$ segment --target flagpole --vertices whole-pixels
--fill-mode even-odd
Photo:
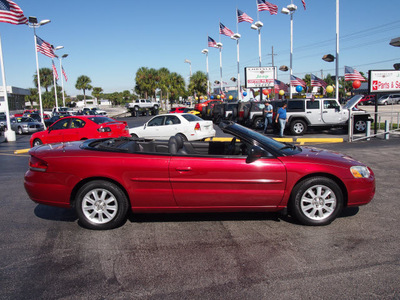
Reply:
[[[33,25],[34,31],[34,37],[35,49],[36,61],[37,73],[38,91],[39,99],[40,111],[41,121],[44,126],[44,129],[46,129],[46,126],[44,120],[43,108],[42,101],[41,89],[40,80],[39,66],[37,48],[37,38],[35,28]]]
[[[53,79],[55,94],[55,100],[56,108],[56,112],[58,112],[58,105],[57,90],[57,86],[55,74],[55,72],[53,69]],[[52,64],[54,67],[55,69],[54,61],[52,58]]]
[[[5,106],[6,121],[7,127],[7,131],[5,131],[5,136],[8,142],[12,141],[16,141],[16,137],[15,133],[11,128],[10,117],[8,101],[8,97],[6,81],[4,66],[3,57],[2,44],[1,39],[1,35],[0,37],[0,53],[1,69],[3,81],[4,98]]]
[[[339,101],[339,0],[336,0],[336,82],[335,80],[336,85],[335,90],[336,88],[336,100]]]
[[[62,61],[62,57],[59,58],[60,63],[60,67],[61,75],[60,73],[62,85],[62,93],[63,103],[63,107],[65,107],[65,98],[64,91],[63,76],[64,76],[63,72]]]

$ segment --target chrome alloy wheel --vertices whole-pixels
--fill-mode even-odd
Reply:
[[[300,201],[300,205],[302,213],[309,218],[313,220],[323,220],[329,217],[335,210],[337,204],[337,200],[334,192],[328,187],[324,185],[314,185],[307,189],[303,194]]]
[[[105,189],[98,188],[90,191],[84,196],[82,203],[82,211],[86,218],[92,222],[96,224],[104,224],[109,222],[114,219],[118,211],[118,203],[115,197],[110,191]]]
[[[304,133],[305,129],[303,123],[299,122],[296,122],[293,126],[293,130],[296,134],[300,134]]]

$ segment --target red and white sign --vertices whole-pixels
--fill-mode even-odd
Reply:
[[[248,88],[261,88],[274,87],[274,81],[276,72],[276,68],[274,67],[246,67],[245,70],[245,87]]]
[[[369,70],[369,89],[370,93],[393,92],[400,92],[400,71],[396,70],[381,70],[377,71],[373,70]]]

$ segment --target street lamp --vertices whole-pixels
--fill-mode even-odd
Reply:
[[[239,40],[241,37],[242,36],[238,33],[236,33],[231,36],[232,39],[236,40],[237,44],[237,86],[238,100],[239,102],[241,97],[240,90],[240,67],[239,56]]]
[[[222,50],[223,44],[221,42],[217,42],[219,43],[216,43],[217,48],[219,48],[220,56],[220,93],[222,94],[223,87],[222,74]]]
[[[206,63],[207,79],[207,95],[211,94],[210,93],[209,86],[209,73],[208,58],[208,51],[209,53],[208,49],[203,49],[201,52],[206,55]]]
[[[36,17],[29,17],[29,24],[28,22],[29,27],[34,29],[34,41],[35,47],[36,63],[37,71],[38,91],[39,98],[40,112],[41,120],[45,128],[42,100],[41,93],[40,79],[39,68],[38,58],[37,47],[37,43],[36,28],[40,28],[39,27],[49,23],[52,21],[46,19],[39,22],[38,21]]]
[[[263,23],[260,21],[258,21],[253,24],[251,24],[251,29],[259,31],[258,32],[259,56],[259,66],[260,68],[262,63],[261,58],[261,28],[263,27]],[[260,101],[262,101],[262,88],[260,88]]]
[[[292,67],[293,47],[293,15],[296,10],[297,10],[297,6],[293,4],[289,4],[291,5],[287,5],[287,7],[282,8],[281,13],[290,15],[290,39],[290,75],[291,77],[293,73],[292,71]],[[292,98],[292,88],[291,81],[289,81],[290,83],[289,91],[290,93],[290,98]]]
[[[189,78],[193,77],[192,76],[191,61],[187,59],[186,60],[185,58],[184,63],[188,63],[190,66],[190,77]]]
[[[398,37],[393,39],[392,39],[389,44],[392,46],[399,47],[400,47],[400,37]]]
[[[64,108],[66,104],[65,103],[64,87],[63,82],[63,74],[62,59],[67,57],[68,55],[69,54],[65,54],[60,57],[57,56],[57,57],[59,60],[60,64],[60,68],[61,74],[60,73],[62,85],[62,92],[63,102],[63,106]]]

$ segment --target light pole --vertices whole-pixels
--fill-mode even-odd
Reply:
[[[41,121],[45,127],[43,112],[42,98],[41,95],[40,77],[39,70],[38,56],[37,49],[37,43],[36,28],[38,28],[42,26],[51,22],[50,20],[43,20],[39,22],[38,21],[36,17],[29,17],[29,27],[34,29],[34,41],[35,47],[36,63],[37,71],[38,91],[39,99],[40,111]]]
[[[63,78],[63,74],[62,59],[67,57],[68,55],[69,54],[65,54],[60,57],[56,56],[59,58],[60,66],[60,70],[61,72],[60,77],[61,75],[62,89],[63,105],[64,108],[65,106],[65,98],[64,91]]]
[[[289,14],[291,18],[290,19],[290,77],[293,73],[292,71],[292,67],[293,47],[293,15],[296,10],[297,10],[297,6],[292,3],[286,7],[282,8],[281,13],[285,14]],[[292,86],[290,81],[289,97],[292,98]]]
[[[186,60],[185,58],[184,63],[188,63],[190,66],[190,75],[189,80],[192,76],[192,74],[191,61],[187,59]]]
[[[202,53],[206,55],[206,63],[207,79],[207,96],[211,95],[210,94],[209,85],[209,73],[208,58],[208,51],[209,53],[208,49],[204,49],[203,48]]]
[[[53,70],[53,78],[55,94],[55,100],[56,108],[56,112],[58,112],[58,105],[57,88],[57,84],[55,74],[55,70]],[[58,46],[53,49],[55,50],[59,50],[64,48],[64,46]],[[52,63],[55,69],[55,67],[54,62],[52,58]]]
[[[241,37],[242,36],[238,33],[235,33],[231,38],[235,40],[236,40],[237,44],[237,85],[238,101],[242,100],[241,99],[240,90],[240,71],[239,54],[239,40]]]
[[[261,28],[263,27],[263,23],[260,21],[258,21],[251,25],[251,29],[256,30],[258,30],[258,35],[259,53],[259,66],[260,68],[262,63],[261,58]],[[260,88],[260,101],[262,101],[262,88]]]
[[[221,42],[217,42],[219,43],[216,43],[217,48],[219,48],[220,56],[220,94],[222,94],[223,90],[222,72],[222,50],[223,44]]]

